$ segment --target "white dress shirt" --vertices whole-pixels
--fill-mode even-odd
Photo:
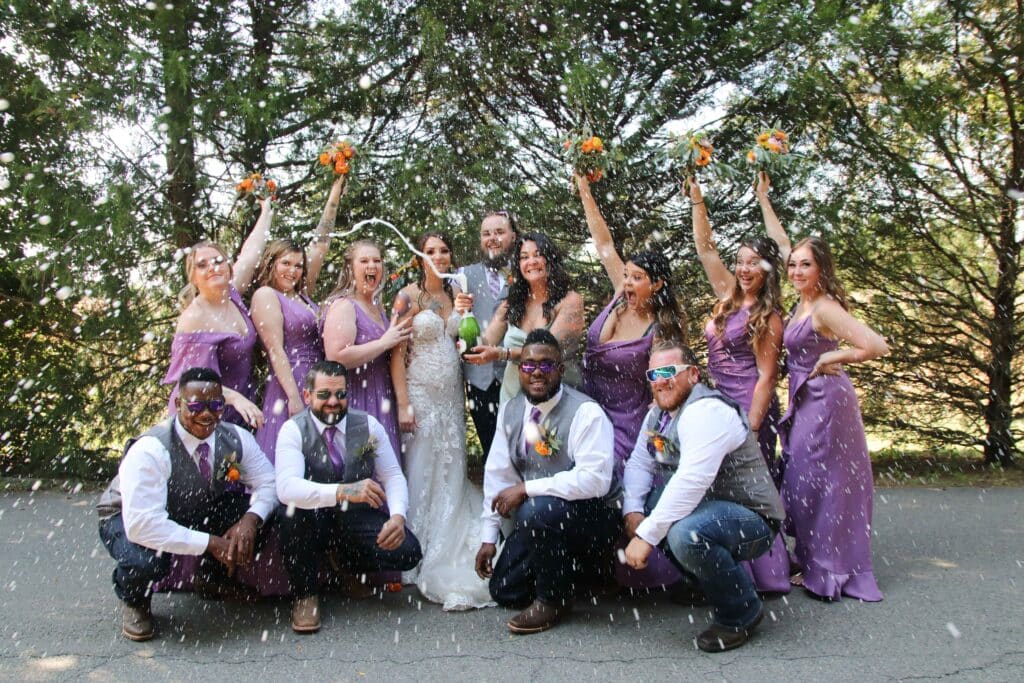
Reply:
[[[607,494],[612,483],[614,464],[614,436],[612,424],[599,405],[594,402],[587,402],[580,407],[573,419],[568,436],[562,443],[568,456],[576,464],[573,468],[550,476],[525,482],[526,493],[529,497],[552,496],[568,500],[580,500],[600,497]],[[481,540],[485,543],[496,543],[501,523],[501,516],[491,509],[492,502],[500,491],[523,481],[512,463],[505,429],[504,412],[511,404],[507,402],[498,409],[497,430],[485,466]],[[535,430],[529,422],[529,415],[534,407],[541,410],[539,422],[543,422],[564,394],[561,389],[552,399],[536,405],[526,401],[523,422],[523,432]],[[537,438],[536,434],[525,434],[533,440]]]
[[[302,439],[299,426],[289,419],[282,427],[278,435],[275,454],[275,467],[277,478],[277,496],[283,504],[296,506],[301,509],[314,509],[338,506],[337,497],[338,483],[326,484],[305,480],[305,457],[302,451]],[[408,505],[408,485],[399,465],[385,428],[371,415],[367,415],[370,438],[376,441],[374,464],[375,477],[384,486],[389,512],[406,517]],[[347,423],[347,415],[334,426],[338,429],[335,438],[339,451],[345,452],[346,464],[355,456],[345,451],[345,438]],[[309,413],[317,430],[321,435],[328,426]]]
[[[206,551],[209,541],[209,534],[184,527],[169,518],[167,508],[167,491],[171,473],[171,459],[168,451],[155,436],[142,436],[130,447],[119,467],[119,478],[122,501],[121,512],[128,540],[139,545],[163,552],[185,555],[201,555]],[[229,423],[221,424],[235,432],[242,444],[241,482],[252,492],[249,511],[265,520],[277,505],[274,489],[274,470],[252,435],[247,431]],[[212,467],[216,432],[203,441],[187,431],[175,417],[173,423],[175,431],[198,467],[197,449],[200,443],[208,443]]]
[[[691,513],[703,498],[707,490],[714,482],[724,457],[745,442],[748,430],[734,408],[720,400],[706,399],[695,402],[684,410],[677,423],[680,451],[679,466],[668,482],[654,510],[637,528],[636,535],[652,545],[658,545],[664,538],[673,524]],[[624,513],[643,511],[643,503],[651,487],[656,465],[647,448],[646,430],[642,429],[635,446],[625,466],[624,479]]]

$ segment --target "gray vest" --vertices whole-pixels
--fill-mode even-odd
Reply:
[[[351,409],[347,411],[345,436],[344,475],[340,480],[335,473],[326,443],[318,431],[309,409],[307,408],[290,419],[299,427],[302,440],[302,451],[305,458],[305,479],[318,483],[328,484],[337,483],[350,483],[373,477],[374,471],[374,457],[361,457],[357,455],[362,447],[369,442],[369,426],[366,412]]]
[[[693,388],[686,401],[666,428],[665,439],[675,446],[655,455],[655,461],[664,482],[668,481],[678,468],[680,447],[677,426],[679,418],[688,407],[697,401],[707,399],[721,400],[736,411],[747,430],[746,439],[740,447],[726,455],[721,464],[717,476],[705,495],[705,500],[723,500],[737,503],[767,518],[782,521],[785,517],[780,497],[765,463],[756,437],[749,429],[749,424],[745,412],[739,404],[715,390],[698,383]],[[644,429],[654,432],[663,412],[657,408],[652,411]],[[654,507],[663,490],[662,486],[649,493],[647,504],[650,509]]]
[[[502,283],[501,296],[495,297],[488,283],[485,266],[481,263],[476,263],[464,268],[469,291],[474,297],[473,311],[482,332],[485,330],[501,300],[507,295],[508,290],[507,283]],[[482,365],[476,365],[468,363],[463,364],[466,381],[480,390],[485,390],[496,380],[500,381],[504,372],[505,362],[499,362]]]
[[[152,428],[143,435],[156,438],[170,455],[171,473],[167,486],[167,499],[166,508],[170,519],[183,526],[195,528],[201,521],[200,516],[205,515],[211,503],[224,494],[225,482],[216,476],[226,455],[236,453],[244,471],[245,457],[240,440],[233,428],[224,423],[218,424],[215,431],[215,450],[211,464],[212,477],[210,482],[205,482],[200,475],[198,466],[183,444],[174,427],[174,417]],[[122,504],[119,476],[116,476],[108,486],[96,507],[101,519],[109,518],[121,512]],[[125,447],[125,454],[135,442],[136,438]]]
[[[561,398],[543,421],[543,425],[554,431],[562,448],[545,457],[537,453],[535,446],[524,457],[521,445],[526,398],[524,393],[519,393],[504,406],[504,425],[511,461],[523,481],[545,478],[574,468],[575,462],[569,455],[569,435],[575,415],[583,404],[594,402],[590,397],[563,384]],[[607,505],[619,506],[622,498],[622,486],[620,478],[613,468],[613,479],[608,492],[603,498]],[[609,457],[613,457],[611,444],[609,444]]]

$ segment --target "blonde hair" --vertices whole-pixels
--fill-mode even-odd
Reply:
[[[195,268],[196,255],[199,250],[205,248],[209,248],[218,252],[225,260],[228,264],[229,272],[229,278],[231,273],[230,258],[225,250],[218,244],[209,240],[205,240],[197,243],[191,247],[185,258],[185,270],[187,282],[184,288],[179,291],[178,299],[182,309],[187,308],[192,302],[198,294],[198,289],[192,281]]]
[[[302,273],[296,291],[300,294],[306,293],[307,279],[307,256],[302,246],[292,239],[277,239],[269,243],[265,249],[256,272],[255,282],[257,287],[268,286],[273,286],[273,277],[276,261],[281,257],[290,253],[299,253],[302,258]]]
[[[376,249],[379,255],[383,256],[383,252],[379,244],[370,239],[359,239],[349,245],[344,252],[342,268],[335,286],[323,304],[322,311],[326,311],[335,300],[353,294],[355,290],[354,261],[357,250],[363,247],[370,247]],[[386,281],[386,266],[382,266],[381,288]]]
[[[764,268],[764,278],[762,286],[755,296],[755,301],[750,309],[747,325],[755,355],[760,352],[764,344],[770,340],[772,333],[770,322],[773,315],[782,310],[782,299],[780,282],[782,269],[781,256],[776,242],[769,238],[761,236],[741,244],[740,248],[748,248],[769,267]],[[734,278],[735,282],[733,291],[729,299],[719,301],[715,306],[713,312],[713,319],[716,336],[720,338],[724,335],[726,318],[743,307],[744,294],[738,278]],[[773,340],[778,344],[782,340]]]

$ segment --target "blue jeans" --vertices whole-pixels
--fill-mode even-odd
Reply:
[[[751,579],[738,561],[756,559],[770,548],[775,532],[760,515],[737,503],[718,500],[704,500],[689,515],[672,525],[663,543],[670,556],[681,569],[695,580],[715,610],[715,624],[738,630],[748,627],[759,615],[763,606]]]

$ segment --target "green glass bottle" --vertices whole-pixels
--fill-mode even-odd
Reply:
[[[480,330],[479,325],[472,311],[471,310],[464,314],[460,322],[458,331],[459,337],[457,344],[459,353],[464,355],[472,350],[479,342]]]

